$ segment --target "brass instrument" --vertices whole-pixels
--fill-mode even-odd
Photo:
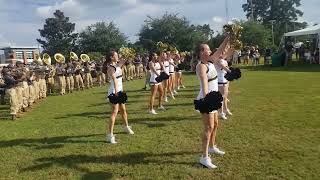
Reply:
[[[56,62],[61,63],[65,63],[65,58],[61,53],[57,53],[54,55],[54,59],[55,57]]]
[[[43,63],[43,62],[39,54],[36,54],[35,57],[34,61],[33,59],[34,63],[35,63],[39,65],[42,65]]]
[[[90,57],[86,54],[81,54],[80,57],[81,61],[84,62],[89,62],[90,61]]]
[[[70,52],[70,60],[73,60],[78,61],[79,59],[76,53],[72,52]]]
[[[43,56],[43,62],[47,65],[51,65],[51,57],[46,53],[44,53]]]

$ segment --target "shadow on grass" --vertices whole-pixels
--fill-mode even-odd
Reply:
[[[11,120],[10,110],[8,109],[10,109],[9,105],[0,105],[0,120]]]
[[[270,65],[266,65],[252,66],[242,66],[239,68],[253,71],[280,71],[297,72],[320,72],[320,65],[312,64],[292,64],[286,67],[274,67]]]
[[[57,166],[66,167],[70,169],[74,169],[85,174],[81,179],[87,179],[96,177],[97,178],[101,177],[102,178],[112,178],[112,172],[92,172],[87,168],[83,167],[83,164],[93,164],[91,163],[108,165],[113,164],[123,164],[127,166],[133,166],[143,164],[164,164],[168,165],[173,164],[178,164],[192,166],[196,164],[177,160],[174,159],[179,159],[179,156],[185,156],[183,155],[194,154],[198,152],[186,151],[180,151],[182,152],[177,152],[159,153],[159,154],[147,152],[140,152],[124,154],[119,154],[103,156],[81,155],[69,155],[57,157],[48,157],[36,159],[34,163],[35,165],[27,167],[22,169],[23,172],[30,171],[34,171],[41,170],[49,168],[53,166]]]
[[[108,111],[105,111],[101,112],[86,112],[69,114],[65,114],[62,116],[58,116],[53,119],[69,119],[73,117],[77,117],[90,118],[90,119],[92,118],[101,119],[105,119],[110,112]]]
[[[31,147],[35,147],[35,149],[53,149],[60,148],[64,146],[64,144],[73,143],[87,143],[94,142],[96,141],[92,141],[82,140],[78,138],[86,138],[99,136],[103,136],[105,134],[92,134],[90,135],[68,136],[48,137],[32,139],[17,139],[6,141],[0,141],[0,148],[4,148],[18,146]]]

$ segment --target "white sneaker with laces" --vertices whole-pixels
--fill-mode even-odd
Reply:
[[[224,113],[220,113],[220,117],[224,120],[227,120],[227,118],[225,114]]]
[[[161,110],[166,110],[164,106],[159,106],[158,109]]]
[[[226,111],[226,114],[232,116],[233,115],[228,108]]]
[[[215,147],[211,148],[209,146],[208,151],[210,153],[214,153],[219,155],[223,155],[226,153],[218,148],[219,147],[213,146]]]
[[[109,143],[114,144],[118,143],[115,141],[115,136],[110,134],[108,134],[106,138],[106,141]]]
[[[149,113],[154,115],[159,114],[153,109],[148,111],[150,112]]]
[[[200,164],[210,169],[214,169],[218,167],[217,166],[213,164],[212,165],[211,158],[209,157],[200,157]]]
[[[125,132],[129,134],[133,135],[134,133],[131,128],[131,126],[125,126],[124,129]]]

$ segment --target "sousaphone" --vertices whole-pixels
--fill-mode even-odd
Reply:
[[[65,58],[61,53],[56,53],[54,56],[54,60],[55,58],[56,62],[61,63],[65,63]]]
[[[90,57],[86,54],[81,54],[80,57],[81,61],[85,62],[89,62],[90,61]]]
[[[73,60],[78,61],[79,59],[76,53],[72,52],[70,52],[70,60]]]
[[[43,55],[43,61],[45,64],[50,66],[51,64],[51,56],[50,58],[49,54],[45,53]]]
[[[35,57],[34,61],[33,59],[34,63],[35,63],[39,65],[42,65],[43,62],[39,54],[36,54]]]

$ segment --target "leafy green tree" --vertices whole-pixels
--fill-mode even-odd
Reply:
[[[122,46],[127,44],[125,35],[121,32],[120,31],[113,22],[108,23],[104,22],[98,22],[94,24],[87,27],[84,31],[80,33],[78,43],[80,51],[85,53],[88,52],[99,52],[103,54],[112,49],[118,49]]]
[[[276,44],[278,44],[281,38],[285,32],[287,32],[304,28],[308,25],[304,22],[302,23],[296,22],[303,14],[303,12],[297,8],[301,5],[300,0],[247,0],[247,3],[243,4],[242,7],[248,18],[255,21],[262,23],[265,27],[271,28],[271,20],[275,20],[274,23],[274,33]],[[253,19],[251,18],[253,14]]]
[[[86,54],[90,57],[90,60],[94,61],[98,61],[102,60],[103,56],[104,55],[100,52],[90,52]]]
[[[166,13],[162,17],[158,18],[153,18],[149,16],[145,21],[145,23],[141,29],[139,33],[139,40],[138,44],[144,48],[150,51],[156,50],[156,43],[160,41],[174,46],[179,50],[184,51],[189,51],[193,49],[195,44],[199,42],[205,42],[209,41],[212,36],[213,32],[208,25],[199,26],[191,25],[190,24],[185,17],[180,17],[176,14],[171,14]]]
[[[243,28],[243,32],[242,35],[241,40],[244,44],[245,45],[257,45],[261,48],[263,48],[270,47],[272,43],[271,31],[270,29],[266,29],[263,25],[253,21],[245,21],[247,22],[242,22],[240,23]]]
[[[55,16],[52,18],[47,18],[44,25],[43,29],[39,29],[40,35],[43,39],[37,39],[37,40],[41,45],[45,52],[52,56],[56,53],[61,53],[66,56],[68,57],[69,56],[69,52],[73,49],[77,37],[77,33],[74,33],[75,25],[75,23],[73,23],[69,22],[69,17],[65,17],[63,12],[59,10],[56,10],[53,15]]]

